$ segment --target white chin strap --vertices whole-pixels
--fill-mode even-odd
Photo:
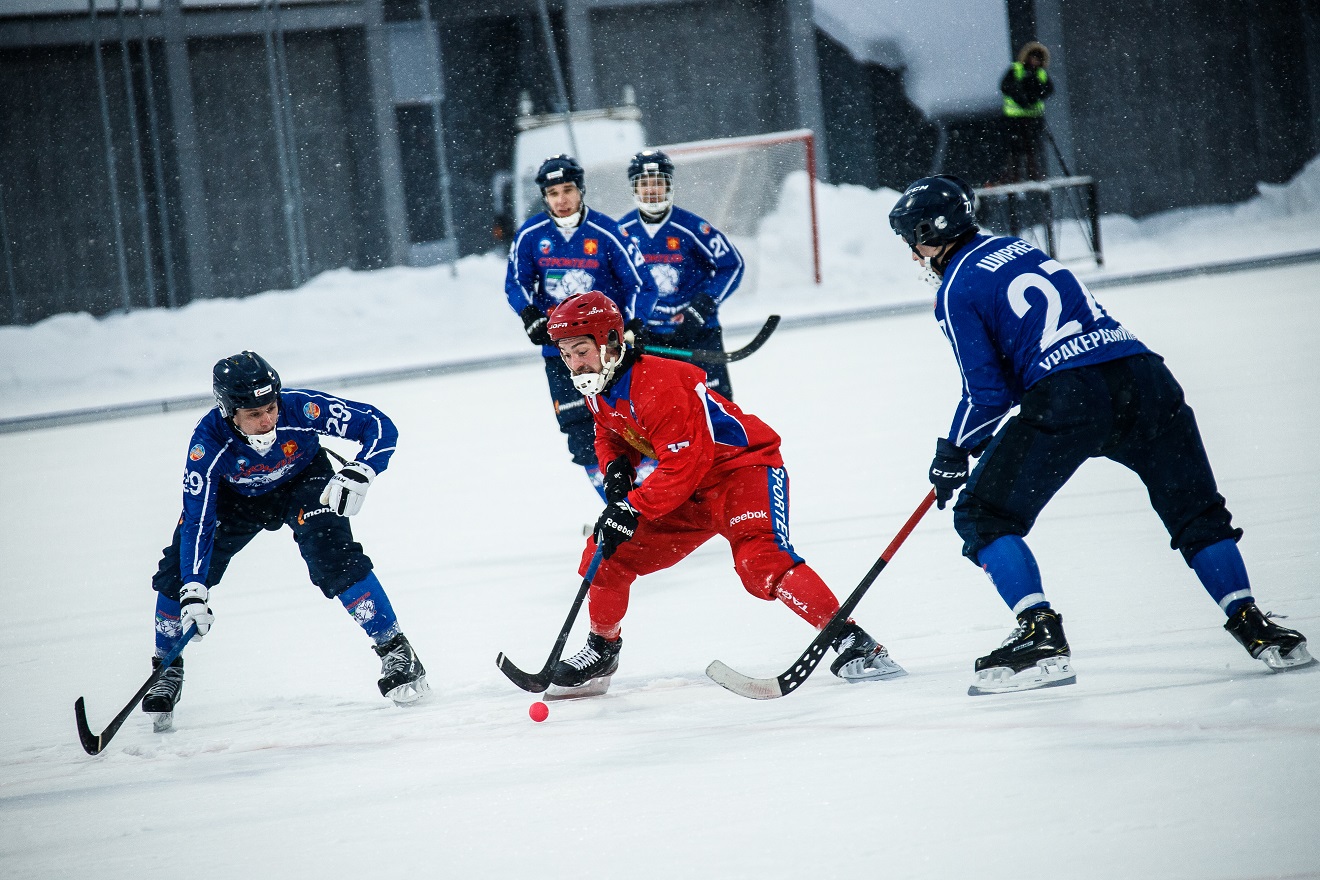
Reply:
[[[932,268],[931,263],[933,258],[922,258],[920,261],[922,280],[933,288],[938,289],[942,283],[942,276]]]
[[[615,370],[623,359],[626,345],[621,345],[619,356],[613,361],[607,360],[607,350],[606,346],[601,346],[601,356],[602,370],[598,373],[585,373],[572,376],[572,381],[576,389],[585,396],[594,396],[600,394],[608,384]]]
[[[578,210],[565,217],[552,216],[555,223],[560,229],[575,229],[580,223],[585,210],[585,205]]]
[[[265,434],[257,435],[245,435],[246,441],[253,449],[263,456],[270,450],[276,439],[276,429],[273,429]]]

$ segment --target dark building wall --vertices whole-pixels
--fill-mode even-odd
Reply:
[[[823,32],[816,32],[829,169],[832,182],[901,189],[910,181],[926,174],[934,158],[938,141],[938,128],[923,117],[919,109],[908,100],[904,90],[902,72],[857,61],[840,45]],[[958,140],[961,155],[963,139]]]
[[[1320,47],[1308,42],[1302,19],[1311,0],[1262,0],[1248,5],[1228,0],[1117,0],[1101,5],[1061,4],[1067,47],[1067,72],[1077,170],[1100,179],[1103,210],[1139,216],[1181,206],[1239,201],[1254,194],[1256,182],[1285,182],[1315,153],[1313,92],[1308,69]]]
[[[290,255],[273,102],[264,41],[258,37],[193,40],[189,48],[199,142],[201,146],[215,292],[222,296],[242,295],[295,284]],[[306,232],[308,262],[311,272],[359,264],[357,236],[352,233],[355,159],[348,143],[347,111],[339,42],[334,32],[288,34],[285,41],[297,166],[288,163],[289,180],[296,173],[302,192],[302,222]]]
[[[520,90],[527,89],[540,107],[548,106],[550,93],[545,85],[549,75],[536,76],[527,66],[543,57],[534,39],[537,33],[529,16],[521,20],[506,15],[439,23],[446,89],[443,111],[457,237],[461,254],[479,252],[490,248],[494,197],[491,180],[497,171],[507,171],[513,164],[513,124]]]
[[[18,294],[17,315],[3,314],[5,320],[35,321],[54,313],[86,309],[100,315],[126,305],[119,277],[109,173],[92,49],[85,46],[0,50],[0,182]],[[125,267],[129,280],[128,307],[152,306],[147,297],[129,139],[126,132],[127,103],[118,47],[105,46],[102,53],[116,167]]]
[[[787,31],[782,3],[716,0],[709,2],[595,9],[591,14],[596,79],[603,104],[618,104],[622,85],[633,84],[649,140],[657,144],[709,138],[748,135],[795,127],[796,107],[787,66]]]

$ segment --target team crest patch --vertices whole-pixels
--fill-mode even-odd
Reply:
[[[321,410],[318,404],[309,401],[304,405],[303,410],[305,416],[310,419],[315,419],[319,417]]]
[[[589,256],[596,255],[599,248],[597,239],[586,239],[584,243],[584,253]]]
[[[190,460],[195,461],[201,460],[205,454],[205,448],[200,444],[196,444],[190,449],[189,456]]]
[[[241,469],[245,469],[249,466],[250,462],[248,459],[241,457],[237,459],[237,466]]]
[[[539,251],[543,254],[550,254],[553,245],[549,239],[541,239],[538,245]]]
[[[699,227],[702,234],[707,235],[712,232],[712,228],[708,222],[702,222]]]
[[[667,246],[669,250],[676,251],[680,249],[680,240],[676,237],[667,237]]]
[[[281,450],[285,456],[292,456],[297,451],[298,447],[297,442],[290,440],[281,445]]]

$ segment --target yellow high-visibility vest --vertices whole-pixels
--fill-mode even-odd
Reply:
[[[1020,118],[1033,118],[1044,117],[1044,100],[1039,100],[1025,107],[1020,105],[1007,95],[1003,95],[1003,113],[1005,117]],[[1025,64],[1021,62],[1015,62],[1012,66],[1013,75],[1019,82],[1027,76],[1027,69]],[[1035,71],[1035,76],[1042,84],[1046,82],[1048,78],[1045,68],[1040,68]]]

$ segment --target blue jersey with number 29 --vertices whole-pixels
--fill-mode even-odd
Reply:
[[[957,446],[971,450],[992,434],[1004,414],[1019,402],[1024,391],[1053,372],[1148,352],[1148,348],[1105,312],[1079,278],[1047,254],[1019,238],[978,235],[955,255],[944,273],[936,303],[936,317],[951,345],[963,378],[963,393],[947,438]]]

